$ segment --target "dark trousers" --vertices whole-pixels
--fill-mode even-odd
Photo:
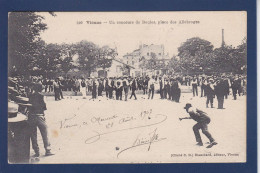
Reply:
[[[53,92],[53,86],[51,85],[49,85],[49,92]]]
[[[110,99],[112,99],[113,95],[113,88],[111,87],[110,86],[108,90],[109,98]]]
[[[63,96],[62,89],[59,89],[59,94],[60,98],[64,99],[63,98]]]
[[[77,86],[75,91],[78,92],[80,92],[80,86]]]
[[[203,85],[201,85],[201,96],[202,98],[205,94],[205,88],[204,90],[205,86]]]
[[[232,88],[232,91],[234,99],[235,101],[237,99],[237,95],[238,89],[236,88]]]
[[[60,93],[59,89],[54,89],[55,99],[56,100],[60,100],[60,94],[58,93]]]
[[[128,87],[124,87],[125,99],[125,101],[127,101],[128,95],[128,89],[129,91]]]
[[[228,99],[228,95],[230,95],[226,93],[225,95],[225,99]]]
[[[219,95],[218,97],[217,95],[218,105],[218,109],[223,109],[224,99],[224,95]]]
[[[45,118],[42,114],[41,116],[32,114],[33,115],[29,115],[28,121],[30,124],[31,131],[31,135],[32,147],[36,154],[37,153],[39,152],[39,148],[37,140],[37,127],[39,128],[42,138],[45,150],[47,151],[50,150],[50,144],[48,134],[48,127],[45,120]]]
[[[162,92],[164,92],[162,88],[160,88],[160,96],[162,100],[164,97],[164,93]]]
[[[122,89],[120,88],[121,89],[116,89],[116,100],[122,100]]]
[[[92,92],[92,88],[94,88],[92,86],[88,86],[88,92]]]
[[[151,88],[150,90],[149,88],[148,99],[150,99],[150,95],[151,95],[151,99],[153,99],[154,93],[154,88]]]
[[[167,99],[167,95],[168,91],[167,93],[168,89],[166,88],[163,89],[164,93],[163,91],[164,95],[163,93],[164,97],[164,99]]]
[[[228,99],[229,91],[229,87],[227,87],[226,90],[225,95],[225,99]]]
[[[98,96],[102,96],[102,88],[98,88]]]
[[[144,86],[143,89],[143,93],[144,95],[147,94],[147,86]]]
[[[195,85],[192,85],[193,95],[194,97],[195,95],[198,96],[198,91],[196,83]]]
[[[209,102],[211,105],[211,109],[213,106],[213,98],[215,98],[211,95],[207,95],[206,106],[208,107]]]
[[[238,95],[241,96],[242,90],[242,89],[241,85],[238,89]]]
[[[109,90],[110,89],[106,88],[106,97],[109,98]]]
[[[130,98],[131,100],[132,96],[134,96],[136,100],[137,98],[135,93],[135,89],[132,89],[132,92]]]
[[[48,86],[48,85],[43,86],[45,87],[45,92],[47,92]]]
[[[172,97],[171,95],[173,101],[178,102],[179,102],[181,93],[181,91],[178,87],[178,89],[174,89],[172,93]]]
[[[93,88],[92,93],[92,99],[96,99],[97,97],[97,93],[96,88]]]
[[[168,99],[171,100],[172,99],[172,95],[171,90],[169,87],[167,90],[168,95]]]
[[[181,91],[182,90],[178,89],[176,95],[176,100],[174,101],[179,102],[180,101]]]
[[[193,127],[194,135],[195,133],[196,142],[202,142],[202,141],[199,130],[201,129],[203,134],[208,138],[210,142],[213,142],[214,140],[208,130],[208,126],[209,122],[202,122],[195,124]]]

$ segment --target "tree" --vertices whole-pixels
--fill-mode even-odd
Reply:
[[[178,55],[180,58],[180,64],[182,69],[188,73],[192,72],[192,73],[201,71],[201,68],[203,68],[207,65],[208,59],[211,55],[213,50],[213,46],[209,41],[196,37],[194,37],[189,39],[181,45],[178,49]]]
[[[95,68],[101,68],[104,70],[105,70],[110,67],[111,67],[112,61],[112,60],[117,54],[117,52],[113,49],[112,49],[107,46],[102,47],[100,48],[96,45],[94,43],[83,40],[83,41],[80,42],[73,45],[72,48],[72,54],[77,54],[78,56],[78,64],[79,64],[78,68],[81,70],[87,70],[89,75],[91,75],[89,74],[97,69]]]
[[[59,44],[61,56],[60,61],[60,65],[61,71],[63,71],[66,76],[68,72],[72,69],[76,67],[74,64],[73,58],[77,53],[76,49],[74,44],[66,44],[64,43],[60,45]]]
[[[98,67],[100,67],[104,70],[110,67],[111,67],[112,63],[112,59],[114,59],[117,54],[117,53],[115,49],[112,49],[107,46],[103,46],[103,47],[98,49]]]
[[[66,57],[62,60],[61,61],[61,68],[64,73],[67,74],[69,71],[70,70],[75,67],[74,66],[72,63],[73,62],[72,57]]]
[[[182,72],[182,68],[180,62],[180,60],[175,56],[173,56],[169,62],[166,66],[166,67],[169,71],[170,73],[177,72]]]
[[[237,48],[235,52],[235,57],[233,62],[236,64],[237,64],[237,69],[241,71],[239,72],[242,72],[246,73],[247,69],[247,38],[245,37],[242,41],[240,45]],[[238,72],[240,71],[236,71]]]
[[[207,53],[212,52],[213,48],[213,46],[209,41],[202,39],[198,37],[192,37],[194,38],[187,39],[187,41],[182,44],[178,49],[178,53],[179,52],[178,56],[182,57],[183,56],[188,56],[193,57],[200,52]]]
[[[84,41],[79,42],[74,45],[74,48],[76,52],[78,55],[78,59],[79,67],[77,67],[81,70],[87,70],[89,74],[96,69],[98,60],[98,47],[94,43],[83,40]]]
[[[61,71],[61,61],[62,63],[61,54],[61,48],[59,45],[55,44],[45,44],[43,41],[41,44],[41,49],[39,52],[38,56],[36,56],[32,62],[33,62],[34,67],[37,67],[41,73],[47,77],[49,77],[49,75],[53,75]]]
[[[45,18],[33,12],[9,12],[8,27],[8,67],[10,74],[15,69],[18,74],[29,74],[30,70],[32,70],[32,62],[35,62],[35,59],[38,54],[40,39],[40,33],[47,29],[47,25],[41,21]]]
[[[222,72],[228,72],[233,71],[233,68],[232,55],[234,51],[234,49],[230,46],[225,45],[219,48],[216,48],[214,51],[214,62],[212,63],[212,67],[214,67],[214,71],[217,72],[221,73]]]
[[[155,70],[157,69],[157,63],[158,59],[155,53],[151,52],[151,58],[147,61],[146,68],[146,69]]]

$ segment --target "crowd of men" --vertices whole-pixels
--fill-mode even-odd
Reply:
[[[129,100],[133,97],[137,100],[136,91],[138,90],[144,95],[148,94],[148,99],[153,99],[156,91],[156,85],[160,85],[160,89],[158,92],[160,93],[161,99],[167,99],[179,102],[181,90],[180,92],[180,83],[177,78],[169,77],[165,77],[151,76],[139,77],[123,76],[121,77],[96,78],[77,78],[75,77],[71,78],[67,78],[59,77],[54,80],[50,79],[44,79],[40,81],[42,84],[45,92],[50,92],[54,91],[55,95],[55,100],[59,100],[63,98],[62,91],[67,91],[82,92],[82,96],[86,96],[87,91],[88,92],[92,93],[92,100],[104,95],[109,99],[123,100],[127,101],[130,94]]]
[[[199,96],[199,90],[200,92],[200,97],[206,97],[206,107],[214,108],[214,98],[217,99],[219,109],[223,109],[224,99],[227,99],[229,95],[233,95],[233,99],[236,100],[238,95],[246,95],[246,75],[221,75],[196,75],[192,76],[186,75],[171,76],[167,75],[159,76],[153,76],[135,77],[127,76],[102,78],[94,77],[82,78],[84,77],[58,77],[54,79],[49,79],[41,77],[33,77],[25,82],[22,78],[17,79],[24,83],[28,93],[29,91],[28,83],[40,83],[43,87],[43,92],[47,93],[50,92],[54,92],[54,96],[56,101],[63,99],[63,91],[74,91],[77,96],[80,91],[85,99],[87,94],[91,94],[91,99],[97,99],[104,96],[108,99],[124,100],[126,101],[133,98],[138,99],[136,92],[143,95],[147,95],[147,99],[153,99],[155,94],[159,94],[161,99],[168,99],[176,102],[180,102],[181,90],[184,86],[191,86],[193,97]]]

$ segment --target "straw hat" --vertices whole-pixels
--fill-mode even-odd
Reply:
[[[33,105],[29,103],[29,98],[20,96],[16,96],[15,99],[15,100],[18,105],[27,106],[31,106]]]
[[[8,102],[8,121],[9,123],[16,122],[24,121],[28,119],[27,116],[19,112],[18,113],[18,109],[19,105],[13,102]]]

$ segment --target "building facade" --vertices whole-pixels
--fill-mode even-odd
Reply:
[[[164,46],[165,45],[153,45],[155,44],[148,45],[142,44],[138,47],[140,48],[135,50],[134,51],[123,56],[123,62],[128,65],[135,67],[130,69],[130,75],[134,77],[136,77],[146,75],[160,75],[166,72],[165,71],[164,69],[149,70],[145,68],[144,64],[154,56],[155,56],[159,63],[163,62],[166,63],[170,60],[168,53],[165,53]]]

